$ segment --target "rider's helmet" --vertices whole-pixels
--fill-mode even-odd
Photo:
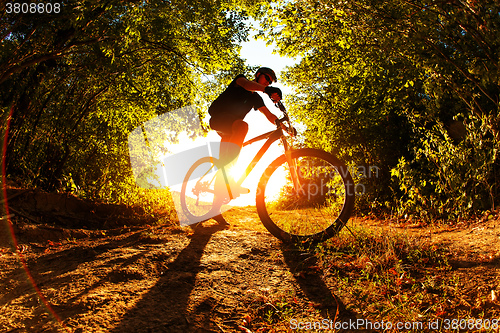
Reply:
[[[258,76],[256,75],[262,74],[266,74],[270,76],[273,82],[277,82],[277,78],[275,72],[270,68],[266,67],[262,67],[258,69],[255,75]]]

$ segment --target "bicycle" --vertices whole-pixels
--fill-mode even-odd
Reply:
[[[257,187],[256,206],[260,220],[270,233],[284,242],[321,242],[334,236],[346,225],[354,206],[354,182],[345,164],[333,155],[320,149],[308,148],[292,149],[287,137],[294,138],[297,133],[291,124],[287,111],[282,103],[278,102],[276,106],[281,110],[284,116],[276,121],[276,129],[244,142],[243,147],[261,140],[266,140],[237,182],[240,186],[271,145],[277,140],[281,140],[285,153],[276,159],[264,170]],[[203,157],[194,163],[187,172],[182,186],[180,198],[183,212],[193,222],[201,222],[219,214],[222,205],[227,203],[227,192],[222,195],[215,185],[222,177],[231,197],[226,171],[223,166],[219,168],[217,159],[212,157]]]

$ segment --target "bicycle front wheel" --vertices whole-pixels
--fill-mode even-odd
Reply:
[[[334,236],[344,227],[351,215],[354,205],[354,183],[347,167],[333,155],[318,149],[305,148],[288,152],[289,158],[283,155],[277,159],[266,169],[259,182],[256,200],[258,214],[265,227],[276,237],[287,242],[307,241],[314,242],[323,241]]]

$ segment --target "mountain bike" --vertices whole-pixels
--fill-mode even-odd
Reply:
[[[256,205],[259,217],[265,227],[272,235],[285,242],[323,241],[336,235],[346,224],[352,212],[355,200],[353,179],[346,165],[335,156],[323,150],[311,148],[302,148],[294,149],[289,142],[298,134],[292,125],[284,105],[280,101],[275,105],[282,111],[283,117],[276,120],[276,129],[244,142],[243,147],[261,140],[266,140],[237,182],[240,186],[274,141],[280,140],[284,150],[284,154],[275,159],[264,171],[257,186]],[[231,197],[229,185],[226,191],[221,191],[217,184],[228,184],[227,171],[215,157],[207,156],[198,160],[189,168],[182,185],[180,197],[182,209],[187,218],[194,223],[207,220],[219,214],[222,206],[228,202]]]

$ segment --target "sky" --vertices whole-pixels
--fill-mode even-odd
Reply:
[[[283,85],[280,81],[280,73],[286,68],[284,67],[292,65],[296,62],[294,59],[283,57],[272,52],[276,49],[272,46],[274,45],[267,46],[265,41],[261,40],[255,40],[251,37],[249,41],[242,44],[240,55],[241,57],[246,59],[246,65],[270,67],[275,71],[278,77],[278,83],[272,85],[282,89],[284,95],[292,92],[291,88]]]

